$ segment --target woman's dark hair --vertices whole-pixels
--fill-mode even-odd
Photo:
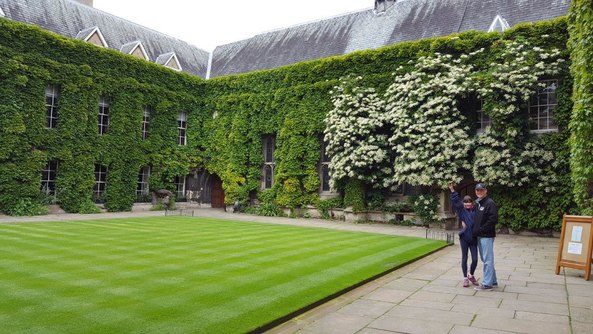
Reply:
[[[473,203],[473,198],[472,200],[471,196],[467,195],[465,197],[464,195],[463,202],[466,203]]]

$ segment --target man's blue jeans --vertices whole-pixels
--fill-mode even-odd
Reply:
[[[497,283],[496,271],[494,267],[494,252],[493,248],[494,238],[478,238],[479,249],[480,257],[483,263],[483,274],[482,285],[491,287]]]

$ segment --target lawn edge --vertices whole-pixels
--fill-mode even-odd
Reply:
[[[334,293],[281,317],[267,323],[248,332],[251,334],[259,334],[272,329],[281,325],[294,318],[307,312],[355,289],[395,271],[417,261],[435,253],[451,245],[450,244],[446,244],[434,250],[416,258],[407,261],[361,281]]]

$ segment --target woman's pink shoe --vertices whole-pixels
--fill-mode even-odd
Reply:
[[[467,278],[466,277],[463,281],[463,287],[469,287],[470,283],[469,279]]]
[[[474,276],[469,276],[468,279],[473,285],[477,286],[480,284],[477,281]]]

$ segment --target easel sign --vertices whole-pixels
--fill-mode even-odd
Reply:
[[[584,270],[584,278],[588,281],[590,277],[593,251],[593,216],[581,216],[565,215],[564,214],[556,267],[556,274],[558,275],[560,271],[560,267],[564,267]]]

